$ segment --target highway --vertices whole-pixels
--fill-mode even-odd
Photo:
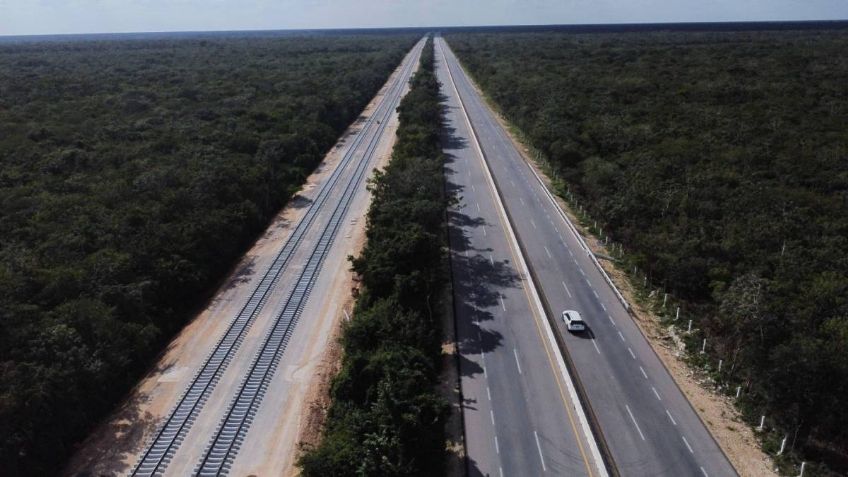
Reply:
[[[436,49],[436,71],[446,99],[445,131],[442,148],[446,156],[446,178],[448,191],[461,201],[449,210],[451,257],[464,418],[466,434],[468,476],[568,475],[573,476],[599,475],[597,454],[586,437],[587,423],[581,424],[575,404],[568,392],[566,381],[556,357],[556,345],[549,335],[550,329],[521,264],[514,239],[510,237],[505,217],[498,208],[480,156],[473,144],[469,127],[442,57]]]
[[[535,446],[530,430],[550,422],[559,433],[546,434],[544,455],[557,455],[563,466],[546,470],[553,475],[576,475],[586,473],[590,466],[580,469],[574,450],[576,436],[562,430],[573,428],[554,403],[558,397],[546,353],[531,350],[533,328],[527,308],[519,305],[521,289],[510,255],[510,247],[498,234],[501,228],[493,208],[499,197],[504,206],[545,307],[573,363],[575,377],[588,399],[587,415],[595,421],[614,465],[609,472],[627,476],[734,476],[736,472],[650,346],[545,187],[519,153],[442,38],[437,38],[436,56],[448,63],[450,78],[439,72],[451,112],[458,105],[452,98],[454,84],[474,131],[464,128],[448,113],[450,132],[448,174],[449,185],[463,198],[461,212],[452,212],[451,242],[457,295],[462,299],[457,312],[466,435],[470,467],[479,467],[481,475],[498,475],[494,466],[501,462],[505,475],[541,475],[539,463],[533,461]],[[496,196],[480,190],[484,183],[465,169],[471,144],[476,138],[498,191]],[[578,336],[567,332],[558,316],[564,308],[580,311],[590,330]],[[480,439],[497,434],[501,440],[512,439],[493,454]],[[489,401],[482,390],[487,368],[493,400]],[[484,419],[486,410],[495,410],[495,424]],[[478,349],[484,353],[477,359],[472,358]],[[530,380],[528,369],[539,374]],[[509,308],[500,309],[502,297]],[[520,361],[524,375],[517,372]],[[473,344],[478,329],[481,337]]]
[[[394,140],[386,125],[396,121],[396,108],[418,63],[419,56],[424,43],[422,39],[410,52],[384,89],[381,100],[356,132],[344,142],[343,157],[324,181],[306,195],[305,209],[273,257],[260,271],[237,314],[228,318],[229,323],[203,363],[197,367],[185,389],[139,454],[131,475],[207,475],[246,474],[262,462],[245,462],[238,459],[243,446],[248,454],[260,448],[260,460],[280,459],[274,438],[268,437],[281,417],[275,410],[287,395],[294,371],[277,373],[279,367],[287,369],[299,362],[291,353],[305,352],[302,341],[306,328],[319,326],[314,314],[324,309],[321,302],[328,299],[327,289],[339,267],[346,267],[345,253],[340,253],[334,242],[354,209],[354,221],[365,211],[365,182],[375,165],[374,157]],[[321,273],[328,257],[334,257],[329,273]],[[271,400],[271,409],[261,403]]]

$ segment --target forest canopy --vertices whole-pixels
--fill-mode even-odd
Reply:
[[[848,468],[848,224],[848,31],[819,31],[592,34],[542,33],[450,34],[446,38],[489,97],[550,164],[552,174],[562,179],[560,194],[567,188],[615,240],[624,244],[632,260],[656,283],[686,301],[687,310],[711,342],[710,351],[724,359],[732,379],[747,387],[742,409],[752,418],[767,413],[792,440],[793,449],[814,460],[826,461],[840,473]]]
[[[360,256],[351,261],[361,283],[352,320],[345,324],[341,341],[344,351],[340,372],[334,378],[330,395],[332,400],[321,442],[316,447],[306,449],[299,462],[304,477],[358,476],[423,477],[443,475],[446,453],[444,428],[448,407],[437,388],[442,363],[441,324],[447,279],[444,178],[440,140],[441,110],[438,82],[434,73],[434,42],[430,38],[421,55],[420,65],[411,82],[411,87],[398,109],[400,123],[390,163],[371,180],[369,185],[373,196],[367,217],[366,245]]]
[[[370,100],[417,39],[418,35],[361,35],[219,38],[58,41],[0,45],[0,404],[0,467],[4,475],[43,475],[56,471],[77,441],[123,397],[157,353],[199,306]]]

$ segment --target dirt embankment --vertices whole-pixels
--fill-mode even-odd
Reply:
[[[608,260],[600,260],[601,264],[632,308],[631,315],[679,387],[687,398],[740,475],[744,477],[778,477],[774,464],[768,455],[763,452],[753,431],[742,419],[730,398],[714,392],[697,370],[691,369],[683,360],[683,350],[679,348],[673,334],[675,330],[663,328],[659,318],[636,300],[635,290],[625,273]],[[559,205],[571,219],[594,253],[607,256],[613,255],[598,238],[590,234],[586,228],[581,226],[574,212],[562,198],[556,197]],[[516,146],[528,162],[551,188],[550,180],[532,159],[528,149],[511,136]],[[503,119],[499,117],[499,121],[509,131]]]
[[[608,260],[600,260],[602,265],[632,308],[631,315],[680,388],[738,472],[743,477],[779,477],[774,464],[769,456],[763,452],[754,432],[742,419],[730,398],[715,392],[697,370],[690,368],[683,360],[683,350],[679,348],[673,329],[665,329],[656,315],[646,308],[640,305],[636,298],[635,290],[625,273]],[[501,126],[510,133],[511,140],[527,162],[539,175],[552,191],[551,181],[533,157],[529,148],[515,137],[515,129],[508,123],[488,97],[474,85],[493,110]],[[574,212],[563,199],[557,196],[558,204],[576,226],[594,253],[607,256],[613,255],[598,238],[590,234],[586,228],[581,226]]]

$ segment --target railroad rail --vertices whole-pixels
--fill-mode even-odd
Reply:
[[[284,270],[339,180],[352,162],[360,145],[370,133],[374,132],[367,148],[370,152],[375,138],[379,138],[400,96],[409,74],[416,55],[407,56],[401,70],[387,90],[374,112],[356,136],[337,167],[320,188],[318,194],[296,226],[253,291],[245,304],[230,324],[169,414],[166,420],[151,440],[130,475],[142,477],[163,475],[168,465],[241,344],[248,331],[270,296],[270,291],[275,288]],[[364,168],[362,164],[371,161],[368,151],[360,160],[353,177],[360,177]],[[351,187],[351,180],[346,187],[345,194]],[[291,292],[296,293],[298,285]]]
[[[358,163],[356,172],[349,180],[342,197],[336,206],[296,283],[265,341],[254,359],[249,372],[239,388],[206,451],[195,470],[196,476],[218,476],[227,474],[239,450],[267,389],[320,271],[324,259],[338,231],[358,187],[361,183],[387,122],[382,120],[378,132],[371,139],[362,160]],[[411,62],[403,68],[410,70],[415,63]],[[399,91],[395,101],[400,99]],[[402,76],[407,77],[407,71]]]

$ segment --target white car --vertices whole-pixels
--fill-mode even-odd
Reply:
[[[562,312],[562,318],[565,324],[568,331],[576,332],[577,331],[584,331],[586,327],[585,323],[578,312],[573,310],[566,310]]]

